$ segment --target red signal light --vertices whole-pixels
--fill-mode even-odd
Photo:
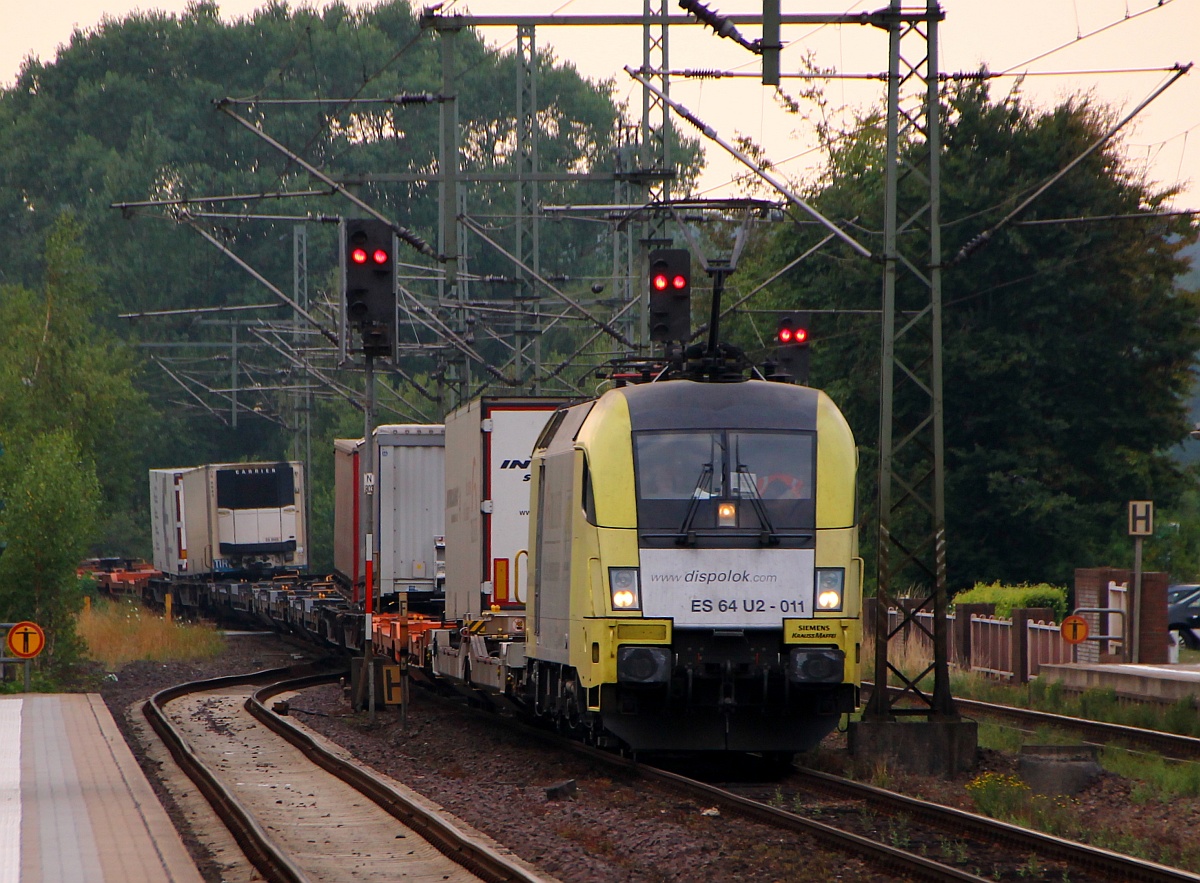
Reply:
[[[687,279],[682,275],[675,275],[671,281],[672,287],[677,290],[680,290],[686,287],[687,283]]]
[[[368,257],[366,249],[359,247],[357,247],[351,250],[350,257],[351,261],[356,264],[365,264]]]
[[[372,254],[372,259],[376,265],[381,265],[387,263],[389,257],[387,252],[383,249],[375,249]]]
[[[657,291],[665,291],[668,287],[668,278],[666,274],[659,273],[654,275],[652,279],[652,286]]]
[[[777,330],[777,343],[784,345],[791,345],[800,346],[806,344],[808,339],[808,333],[806,327],[796,327],[792,324],[792,320],[784,320]]]

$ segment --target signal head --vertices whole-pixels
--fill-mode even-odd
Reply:
[[[389,223],[378,219],[347,219],[344,223],[344,247],[345,319],[360,332],[364,353],[384,356],[392,350],[395,338],[396,305],[393,257],[393,232]]]
[[[664,342],[685,340],[691,332],[690,321],[691,256],[687,249],[654,249],[649,254],[649,288],[650,340]]]
[[[790,315],[782,316],[778,321],[776,336],[777,342],[781,345],[802,346],[808,344],[807,314],[804,314],[804,318],[800,318]]]
[[[809,312],[781,315],[777,323],[774,362],[779,371],[772,378],[806,383],[808,375],[809,337],[808,327],[810,316]]]

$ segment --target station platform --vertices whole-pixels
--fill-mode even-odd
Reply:
[[[1155,701],[1170,704],[1188,698],[1200,702],[1200,665],[1107,663],[1103,664],[1072,663],[1057,665],[1041,665],[1039,671],[1039,680],[1059,682],[1066,688],[1074,690],[1095,689],[1113,689],[1117,696],[1144,701]]]
[[[202,883],[202,879],[170,820],[129,749],[103,701],[97,694],[31,694],[0,697],[0,883],[129,883],[133,881],[168,881],[172,883]]]

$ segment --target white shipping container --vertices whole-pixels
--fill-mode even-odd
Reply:
[[[364,507],[372,500],[374,520],[374,546],[378,563],[377,578],[380,594],[440,592],[444,579],[443,550],[445,499],[445,433],[442,424],[387,424],[375,429],[376,454],[375,487],[369,498],[363,490],[362,439],[335,439],[335,568],[345,581],[359,588],[365,578],[365,539]]]
[[[151,469],[150,474],[151,522],[154,567],[165,574],[186,574],[188,570],[186,534],[183,521],[182,477],[186,469]]]
[[[522,612],[527,596],[527,582],[530,468],[533,446],[549,418],[566,401],[556,398],[518,398],[482,397],[446,417],[446,618],[471,619],[494,607],[506,612]]]
[[[441,425],[382,425],[375,430],[377,464],[375,488],[376,540],[379,557],[379,583],[381,595],[396,592],[433,592],[441,588],[444,575],[442,560],[445,526],[445,427]]]
[[[306,569],[308,563],[302,463],[267,463],[212,464],[188,469],[151,470],[152,525],[156,567],[164,572],[197,575],[213,573],[266,573],[288,569]]]

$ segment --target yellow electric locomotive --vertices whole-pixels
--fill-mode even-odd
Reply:
[[[855,520],[856,447],[846,420],[824,392],[802,386],[757,380],[724,383],[666,380],[613,388],[594,401],[558,410],[548,422],[533,451],[525,667],[519,689],[526,707],[597,742],[640,751],[756,751],[785,754],[813,747],[857,704],[860,672],[862,571]]]

